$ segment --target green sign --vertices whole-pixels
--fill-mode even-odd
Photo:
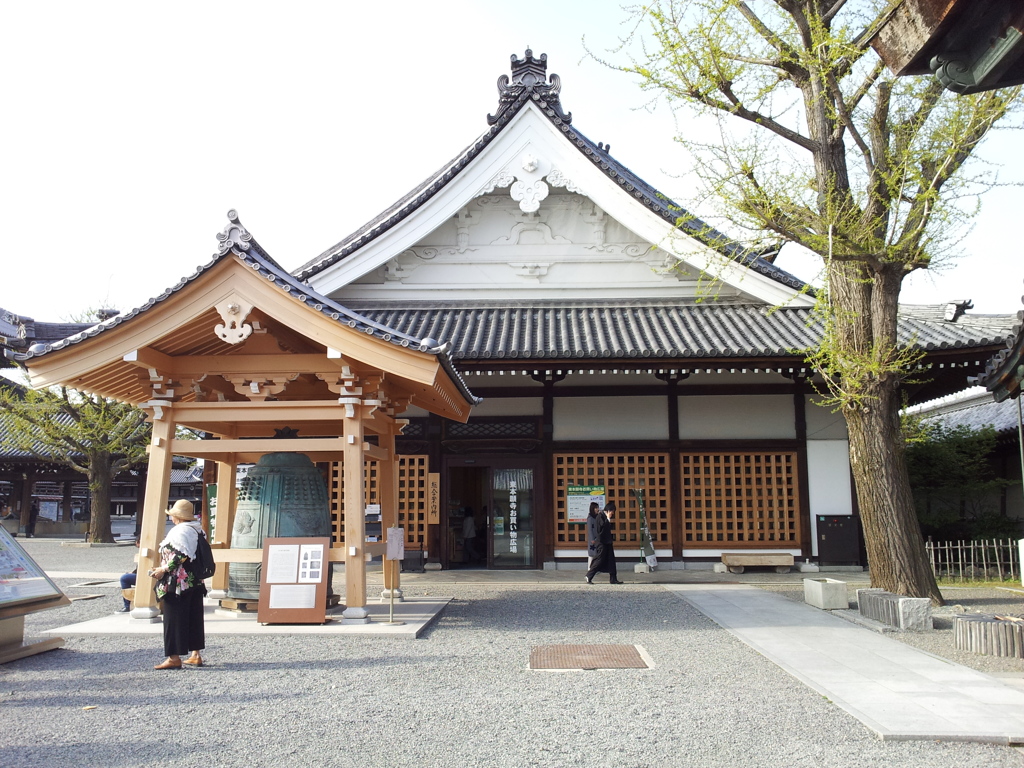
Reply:
[[[605,486],[601,485],[590,486],[570,485],[566,491],[566,514],[568,523],[582,524],[586,522],[589,511],[590,504],[595,501],[602,509],[605,504]]]

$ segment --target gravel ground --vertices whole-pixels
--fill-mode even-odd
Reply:
[[[456,599],[421,640],[316,636],[210,636],[203,669],[156,672],[151,666],[162,659],[157,636],[69,636],[65,648],[0,666],[0,762],[4,768],[86,766],[392,766],[782,766],[927,766],[931,768],[1024,766],[1024,750],[989,745],[880,741],[872,732],[665,590],[645,584],[579,585],[406,585],[407,594],[451,594]],[[639,644],[654,661],[653,669],[588,672],[528,671],[529,650],[541,644]],[[46,570],[121,572],[131,549],[74,549],[35,540],[25,546]],[[104,596],[26,617],[26,634],[103,615],[118,605],[116,588],[76,586],[89,579],[61,579],[57,581],[71,596],[104,592]]]

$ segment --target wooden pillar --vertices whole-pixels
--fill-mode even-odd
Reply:
[[[133,618],[153,619],[158,616],[153,579],[148,576],[148,571],[160,563],[157,548],[165,529],[172,461],[171,445],[175,432],[175,423],[170,403],[161,401],[144,405],[151,415],[153,427],[149,453],[148,476],[142,514],[138,574],[134,607],[131,613]]]
[[[20,489],[20,522],[19,529],[22,534],[26,534],[29,521],[33,490],[36,476],[33,474],[26,474]]]
[[[69,523],[73,521],[72,498],[72,479],[67,479],[62,482],[62,496],[60,520]]]
[[[448,480],[442,461],[442,452],[443,422],[440,416],[430,412],[428,416],[427,429],[428,473],[436,473],[440,475],[441,495],[437,522],[430,522],[429,516],[426,528],[426,545],[428,553],[425,565],[425,570],[440,570],[442,566],[442,522],[447,526],[447,496],[451,492],[448,486]],[[447,562],[448,553],[444,552],[444,562]]]
[[[362,407],[359,398],[340,398],[338,402],[346,408],[344,423],[343,479],[344,489],[343,505],[345,516],[345,561],[346,607],[343,613],[343,621],[350,623],[369,623],[366,607],[365,512],[364,508],[365,480],[363,446],[364,435]]]
[[[670,484],[669,507],[669,536],[672,543],[672,560],[683,560],[685,529],[683,518],[685,514],[682,499],[682,483],[680,461],[680,446],[679,403],[680,393],[679,383],[688,378],[689,374],[675,371],[668,371],[655,374],[656,378],[665,382],[666,388],[669,447],[669,478]]]
[[[233,525],[235,515],[237,462],[216,462],[216,481],[217,485],[216,508],[216,516],[213,530],[211,534],[211,546],[215,548],[230,548]],[[228,584],[230,563],[220,563],[211,582],[213,592],[223,592],[226,597]],[[216,599],[220,595],[211,595]]]
[[[809,493],[808,443],[806,413],[806,380],[805,376],[795,375],[794,380],[794,420],[795,434],[798,445],[797,454],[797,461],[799,500],[798,510],[801,530],[800,545],[803,557],[808,558],[812,556],[812,546]]]
[[[385,417],[388,426],[379,436],[379,446],[388,452],[388,460],[379,463],[378,476],[382,521],[382,528],[386,538],[388,529],[398,525],[398,458],[395,451],[396,435],[400,433],[404,422],[398,424],[393,417]],[[399,567],[395,562],[387,560],[386,555],[383,562],[384,592],[381,596],[390,596],[390,591],[395,590],[395,598],[401,598]]]

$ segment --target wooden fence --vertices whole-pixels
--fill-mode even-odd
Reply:
[[[977,541],[937,542],[926,541],[926,549],[935,578],[954,580],[1001,580],[1020,581],[1021,575],[1020,545],[1016,539],[994,539]]]

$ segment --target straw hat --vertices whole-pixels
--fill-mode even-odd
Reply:
[[[177,501],[165,514],[183,521],[191,521],[195,519],[194,514],[194,506],[190,501],[182,499]]]

